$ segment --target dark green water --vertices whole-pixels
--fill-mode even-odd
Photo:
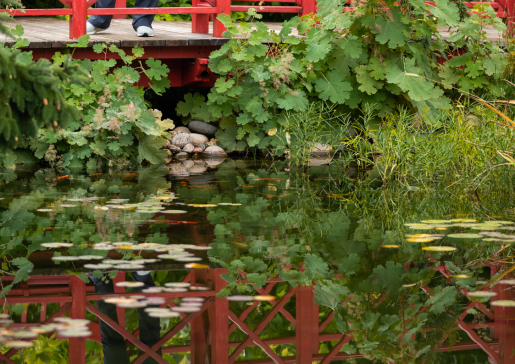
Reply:
[[[375,361],[443,363],[488,363],[488,357],[481,349],[438,354],[443,346],[472,342],[466,333],[456,329],[459,316],[472,301],[464,294],[491,280],[491,272],[484,262],[499,263],[500,272],[512,267],[511,224],[474,226],[475,222],[514,220],[514,194],[506,187],[489,186],[472,199],[449,184],[426,187],[402,185],[388,186],[368,180],[368,172],[338,165],[313,167],[306,171],[291,170],[286,162],[226,160],[219,165],[199,163],[193,167],[180,162],[168,167],[142,167],[121,172],[88,170],[58,172],[27,166],[5,172],[0,190],[0,244],[5,274],[16,273],[23,278],[32,275],[78,274],[84,279],[95,270],[86,266],[108,259],[139,260],[156,259],[145,264],[158,286],[183,279],[188,272],[187,263],[198,269],[226,267],[227,288],[219,295],[257,295],[270,279],[281,279],[269,293],[280,299],[292,285],[313,286],[321,324],[332,314],[336,317],[321,333],[353,332],[353,339],[341,349],[348,354],[358,352]],[[295,335],[295,327],[281,314],[277,314],[260,334],[262,340]],[[171,249],[169,258],[160,258],[155,245],[139,250],[136,246],[145,243],[176,246],[185,243],[186,256]],[[274,305],[264,302],[245,319],[250,328],[258,324]],[[487,241],[494,235],[469,238],[451,238],[449,234],[486,232],[504,233],[499,241]],[[441,238],[425,243],[407,242],[405,234],[442,234]],[[469,323],[492,322],[478,309],[471,309],[463,320]],[[237,360],[248,360],[268,357],[256,346],[245,350]],[[487,324],[474,330],[487,342],[501,340]],[[273,351],[282,356],[295,356],[295,344],[273,345]],[[52,258],[60,256],[98,255],[100,260],[86,258],[56,263]],[[446,220],[415,231],[404,225],[427,220]],[[136,310],[130,309],[126,323],[129,329],[137,327]],[[28,322],[39,319],[38,306],[27,307]],[[247,302],[230,302],[231,310],[240,314],[247,306]],[[237,328],[228,339],[233,342],[245,340],[246,335]],[[328,353],[337,342],[319,343],[319,353]],[[165,359],[180,363],[188,354],[166,354]],[[20,320],[21,309],[14,304],[8,308],[14,320]],[[455,250],[445,252],[425,251],[427,246],[445,246]],[[191,340],[185,330],[172,344],[186,344]],[[35,266],[19,265],[12,264],[12,258],[25,258]],[[99,359],[91,353],[102,351],[100,346],[89,345],[91,363]],[[73,246],[50,248],[44,245],[60,241]],[[295,317],[295,298],[284,306]],[[95,244],[106,243],[113,250],[96,250]],[[106,273],[121,270],[114,266],[96,271]],[[190,246],[208,246],[211,250],[193,250]],[[495,291],[501,286],[493,284],[485,289]],[[447,277],[434,267],[444,266]],[[114,242],[128,242],[117,249]],[[485,307],[489,307],[489,300],[482,298]],[[136,266],[126,271],[143,270]]]

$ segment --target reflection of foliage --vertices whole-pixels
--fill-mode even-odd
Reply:
[[[241,202],[242,206],[232,212],[226,208],[212,208],[207,218],[215,225],[215,240],[212,260],[226,267],[229,273],[224,277],[229,284],[222,296],[234,291],[251,292],[265,284],[267,277],[279,277],[294,285],[308,285],[315,281],[315,302],[334,311],[336,328],[343,333],[353,329],[354,340],[343,348],[349,353],[357,350],[370,359],[386,361],[389,357],[400,363],[421,362],[429,357],[433,363],[441,360],[437,348],[445,342],[451,345],[460,339],[454,324],[464,301],[458,287],[473,289],[475,278],[460,280],[449,286],[447,280],[431,269],[432,265],[417,244],[402,243],[404,223],[426,219],[442,218],[457,211],[468,212],[460,198],[451,198],[440,190],[414,195],[404,189],[376,190],[364,183],[353,183],[334,166],[309,169],[310,177],[279,172],[261,170],[246,176],[231,176],[231,180],[241,187],[230,193],[226,190],[223,197],[212,195],[210,202]],[[448,269],[455,274],[467,274],[485,277],[481,265],[460,267],[448,261]],[[464,249],[452,255],[452,260],[461,266],[471,255]],[[432,254],[437,261],[450,260],[445,254]],[[398,244],[401,248],[391,250],[380,247],[389,244]],[[239,283],[240,278],[246,278],[249,283]],[[281,163],[275,163],[273,167],[280,168]],[[185,187],[180,194],[189,193]]]

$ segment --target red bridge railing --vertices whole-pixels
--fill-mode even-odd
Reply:
[[[222,23],[215,19],[219,14],[228,14],[239,11],[247,11],[252,8],[259,12],[292,13],[302,15],[314,12],[316,8],[316,0],[263,0],[267,2],[291,3],[295,5],[287,6],[261,6],[231,5],[231,0],[192,0],[192,7],[156,7],[126,8],[126,0],[117,0],[115,8],[90,8],[98,0],[59,0],[68,8],[60,9],[26,9],[0,10],[0,12],[8,12],[13,16],[41,16],[70,15],[70,39],[78,38],[86,34],[86,24],[88,15],[112,15],[116,18],[122,18],[126,15],[145,14],[192,14],[192,33],[208,34],[210,17],[213,16],[213,37],[220,37],[226,29]]]

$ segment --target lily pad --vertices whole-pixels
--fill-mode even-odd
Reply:
[[[497,295],[497,293],[489,291],[475,291],[473,292],[468,292],[466,295],[469,297],[479,298],[492,297]]]
[[[495,300],[497,301],[493,301],[490,303],[492,306],[505,307],[515,307],[515,300]]]
[[[483,236],[479,234],[471,233],[454,233],[456,234],[451,234],[447,235],[448,237],[453,238],[469,239],[473,239],[482,238]]]
[[[122,282],[117,282],[115,285],[118,287],[127,287],[129,288],[142,287],[146,285],[142,282],[134,281],[120,281]]]
[[[53,248],[70,247],[74,245],[71,243],[55,242],[51,242],[53,243],[42,243],[41,246],[49,248]]]
[[[184,210],[163,210],[159,212],[162,212],[160,213],[169,214],[183,214],[188,212]]]
[[[83,267],[87,269],[97,270],[97,269],[101,270],[104,269],[108,269],[113,268],[113,265],[109,264],[102,263],[98,264],[85,264]]]
[[[51,258],[51,259],[55,261],[76,261],[81,259],[77,256],[55,256]]]
[[[448,246],[429,246],[427,247],[423,247],[422,249],[427,251],[444,252],[448,252],[457,250],[457,248]]]

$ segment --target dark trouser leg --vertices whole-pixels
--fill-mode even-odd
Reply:
[[[135,31],[138,27],[142,26],[146,26],[152,28],[152,23],[154,19],[155,15],[135,15],[132,24],[132,25]],[[157,7],[159,2],[159,0],[136,0],[135,5],[136,8],[143,7]]]
[[[96,27],[102,29],[107,29],[110,25],[110,23],[112,19],[112,15],[92,15],[87,21]],[[116,0],[98,0],[95,4],[95,8],[114,8]]]
[[[160,319],[151,317],[144,311],[144,308],[138,308],[137,310],[139,322],[139,340],[149,347],[151,347],[159,341],[160,337]],[[154,287],[155,285],[150,274],[140,275],[135,272],[131,274],[134,281],[144,282],[145,286],[137,289],[133,289],[134,292],[138,292],[148,287]],[[156,364],[155,359],[148,357],[142,364]],[[161,348],[156,352],[161,356]],[[157,306],[148,306],[151,307],[159,307]]]
[[[103,321],[99,319],[99,324],[101,336],[101,341],[103,346],[104,360],[104,364],[130,364],[130,360],[128,356],[124,339],[118,332],[113,329]],[[107,284],[103,282],[99,278],[95,278],[90,275],[89,276],[95,285],[95,294],[103,294],[114,293],[114,287],[111,279]],[[118,320],[116,310],[116,305],[106,303],[100,299],[97,303],[97,308],[118,324]]]

